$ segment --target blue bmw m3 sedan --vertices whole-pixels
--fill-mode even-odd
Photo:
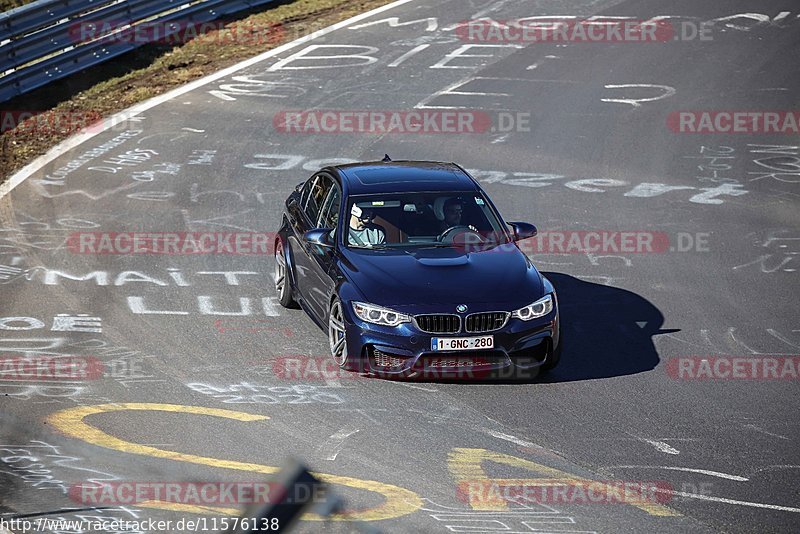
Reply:
[[[534,225],[518,222],[506,223],[476,180],[457,164],[414,161],[392,161],[387,158],[383,161],[326,167],[301,184],[289,195],[275,244],[275,287],[283,307],[298,305],[328,334],[331,357],[343,369],[387,377],[531,377],[557,366],[561,352],[558,303],[555,289],[515,243],[537,235]]]

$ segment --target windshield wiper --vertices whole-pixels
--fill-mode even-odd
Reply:
[[[453,248],[454,246],[453,244],[437,243],[433,243],[425,245],[421,245],[417,248]]]
[[[385,250],[389,248],[391,248],[387,245],[380,244],[372,245],[360,245],[350,244],[349,247],[352,248],[370,250]]]

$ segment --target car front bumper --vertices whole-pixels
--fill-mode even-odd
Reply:
[[[386,377],[423,378],[512,378],[535,377],[542,365],[552,358],[560,343],[559,313],[556,301],[553,310],[546,316],[528,321],[509,318],[503,328],[485,333],[472,333],[434,334],[425,332],[418,328],[415,322],[404,323],[396,327],[386,327],[366,322],[356,317],[349,302],[345,307],[346,334],[350,369]],[[474,337],[492,334],[495,346],[491,349],[456,351],[432,351],[432,339],[437,338]],[[490,307],[485,310],[471,310],[470,313],[497,310]],[[423,313],[436,313],[432,310]]]

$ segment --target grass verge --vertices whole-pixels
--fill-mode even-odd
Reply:
[[[0,134],[0,183],[26,164],[75,132],[73,127],[57,118],[65,116],[79,116],[106,117],[140,102],[315,31],[387,3],[391,0],[298,0],[272,3],[252,12],[245,12],[219,29],[210,31],[182,45],[148,44],[122,56],[1,104],[2,111],[36,111],[42,114],[19,123]],[[49,127],[36,127],[44,123]]]

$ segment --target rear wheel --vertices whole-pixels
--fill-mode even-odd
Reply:
[[[346,368],[348,364],[348,357],[346,339],[346,334],[342,304],[340,300],[336,298],[331,305],[328,324],[328,332],[330,351],[334,360],[340,368]]]
[[[278,240],[275,249],[275,288],[281,305],[288,308],[293,306],[294,302],[293,295],[293,291],[288,273],[286,257],[282,241]]]

